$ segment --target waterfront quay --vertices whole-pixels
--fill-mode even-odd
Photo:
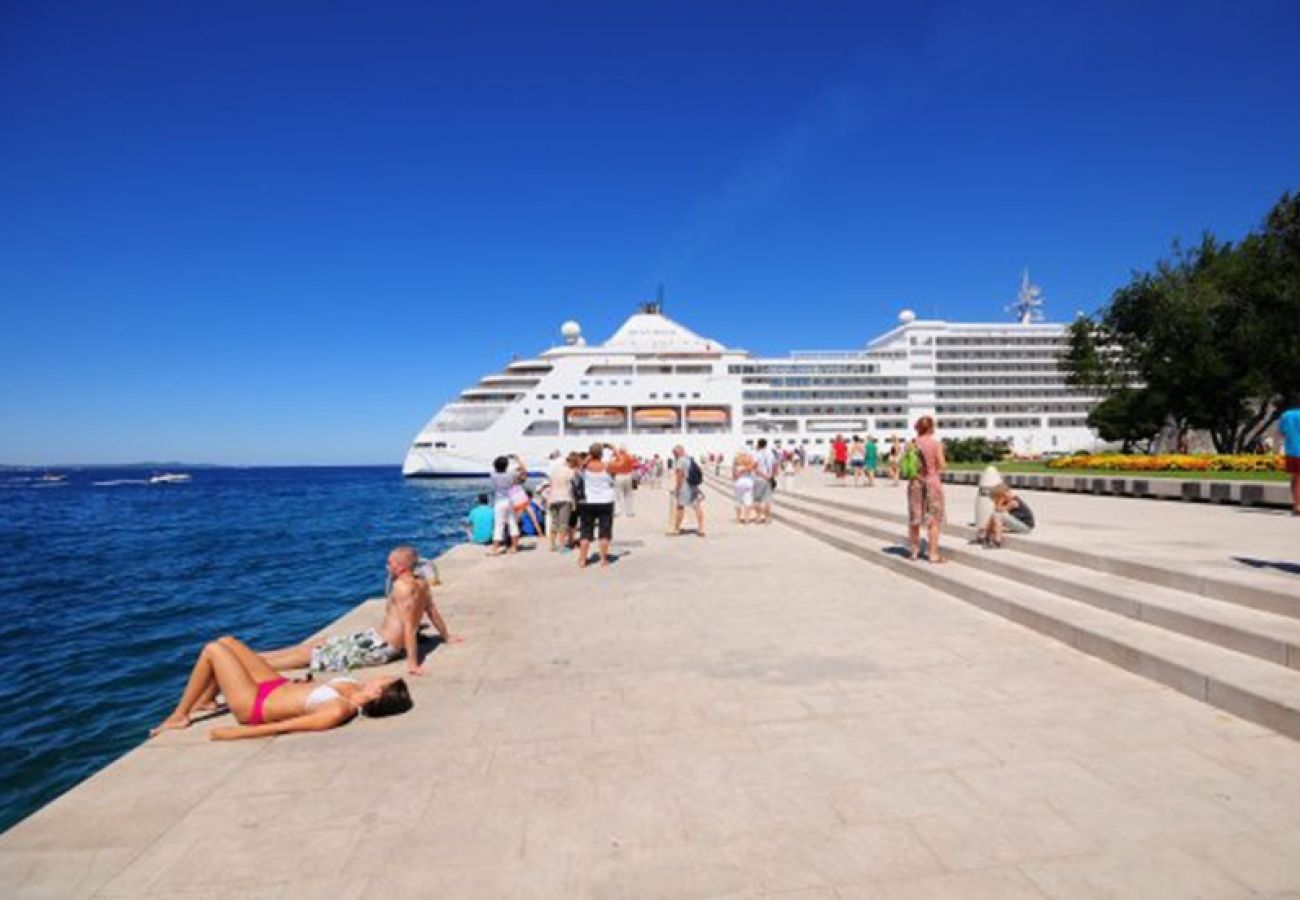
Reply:
[[[950,488],[951,562],[940,567],[900,559],[902,489],[839,487],[808,471],[778,492],[777,525],[732,525],[729,495],[708,486],[708,537],[664,535],[666,492],[638,490],[638,517],[616,520],[615,564],[579,572],[573,557],[534,549],[500,560],[463,545],[441,559],[440,607],[465,643],[436,649],[426,678],[412,679],[414,711],[325,733],[223,744],[205,740],[215,720],[151,740],[0,837],[0,894],[9,897],[316,897],[653,898],[1244,897],[1300,894],[1300,746],[1270,705],[1300,677],[1288,656],[1295,619],[1297,522],[1269,511],[1025,492],[1041,521],[1035,541],[1050,554],[991,553],[1029,575],[998,574],[960,541],[973,489]],[[1100,630],[1117,642],[1137,627],[1168,631],[1174,649],[1194,640],[1207,668],[1232,653],[1235,669],[1201,673],[1207,683],[1257,684],[1261,715],[1236,714],[1167,680],[1158,665],[1130,666],[1043,624],[1050,584],[1031,578],[1052,575],[1154,607],[1185,599],[1184,617],[1208,623],[1196,635],[1067,597],[1085,613],[1061,612],[1070,628]],[[1022,621],[936,580],[936,574],[1037,608],[1040,619]],[[327,631],[373,622],[373,600]],[[1173,653],[1152,636],[1141,648],[1154,658]],[[1086,567],[1087,556],[1116,562],[1109,573]],[[1118,625],[1068,618],[1111,614]],[[1051,547],[1083,555],[1051,559]]]

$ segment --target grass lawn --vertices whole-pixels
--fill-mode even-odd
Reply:
[[[1013,461],[996,465],[1003,474],[1044,474],[1095,477],[1170,478],[1188,480],[1231,480],[1277,482],[1286,482],[1289,476],[1284,472],[1232,472],[1210,471],[1182,471],[1130,472],[1096,469],[1053,469],[1041,462]],[[949,468],[955,471],[981,471],[987,464],[979,463],[950,463]]]

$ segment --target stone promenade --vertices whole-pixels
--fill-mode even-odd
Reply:
[[[641,490],[638,518],[617,521],[619,560],[608,570],[578,571],[571,556],[536,550],[500,560],[460,547],[444,560],[443,610],[468,643],[437,650],[428,676],[414,684],[416,710],[397,719],[357,722],[336,732],[230,744],[208,743],[205,724],[146,744],[0,838],[0,894],[6,897],[657,898],[955,898],[1300,896],[1300,743],[1117,668],[781,525],[738,527],[725,521],[726,500],[710,490],[708,538],[663,536],[665,494]],[[1241,552],[1276,559],[1278,550],[1241,540]],[[338,627],[370,621],[374,610],[362,606]]]

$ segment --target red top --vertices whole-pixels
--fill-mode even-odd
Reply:
[[[847,459],[847,443],[839,438],[832,441],[833,456],[836,462],[845,462]]]

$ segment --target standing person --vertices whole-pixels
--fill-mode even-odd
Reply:
[[[831,464],[837,480],[845,478],[848,456],[848,445],[842,435],[837,434],[831,445]]]
[[[900,443],[896,434],[890,437],[890,446],[887,457],[887,470],[893,486],[898,486],[900,482],[900,467],[901,454]]]
[[[674,461],[673,470],[673,494],[674,508],[672,524],[669,534],[674,536],[680,534],[686,508],[692,508],[697,524],[696,533],[701,537],[705,536],[702,504],[703,500],[702,484],[703,474],[697,462],[687,454],[681,445],[676,445],[673,450]]]
[[[487,494],[478,494],[477,503],[469,512],[465,524],[466,536],[469,541],[476,544],[488,545],[492,543],[494,526],[494,511]]]
[[[732,471],[736,520],[737,524],[748,524],[753,514],[754,494],[754,459],[743,450],[733,455]]]
[[[774,450],[768,447],[766,438],[758,439],[754,468],[754,489],[755,521],[764,524],[770,524],[772,519],[771,503],[778,466],[777,456]]]
[[[915,425],[917,436],[914,443],[919,468],[914,477],[908,478],[909,557],[914,560],[919,557],[921,529],[926,528],[928,536],[928,559],[932,564],[946,562],[939,549],[939,535],[945,520],[944,492],[941,477],[947,466],[942,445],[934,435],[934,419],[929,416],[922,416]]]
[[[634,472],[636,468],[636,460],[628,451],[626,447],[619,447],[607,467],[614,478],[615,492],[615,510],[617,514],[628,517],[634,517],[633,500],[633,494],[635,487]]]
[[[518,455],[506,456],[496,457],[493,463],[493,472],[490,477],[493,489],[494,510],[493,549],[489,555],[500,555],[507,550],[505,538],[508,531],[510,539],[508,552],[517,553],[519,544],[520,528],[511,497],[512,489],[518,485],[520,472],[526,472],[526,468]]]
[[[613,476],[603,460],[600,445],[592,445],[589,459],[581,471],[582,495],[578,502],[580,535],[579,554],[579,567],[587,568],[589,547],[598,526],[600,567],[605,568],[609,563],[609,548],[612,535],[612,524],[616,491]]]
[[[578,458],[575,452],[555,459],[548,473],[550,488],[548,500],[549,506],[549,541],[550,549],[553,553],[560,547],[567,549],[569,543],[570,521],[574,506],[572,490],[572,482],[577,473]]]
[[[879,465],[879,446],[874,436],[869,435],[866,442],[864,452],[864,469],[868,487],[874,487],[874,483],[875,475]]]
[[[855,486],[860,485],[862,478],[865,461],[865,445],[859,436],[854,435],[851,440],[849,448],[849,466],[852,473]]]
[[[1278,427],[1284,443],[1285,467],[1290,476],[1292,499],[1292,516],[1300,516],[1300,396],[1293,396],[1289,409],[1281,416]]]

